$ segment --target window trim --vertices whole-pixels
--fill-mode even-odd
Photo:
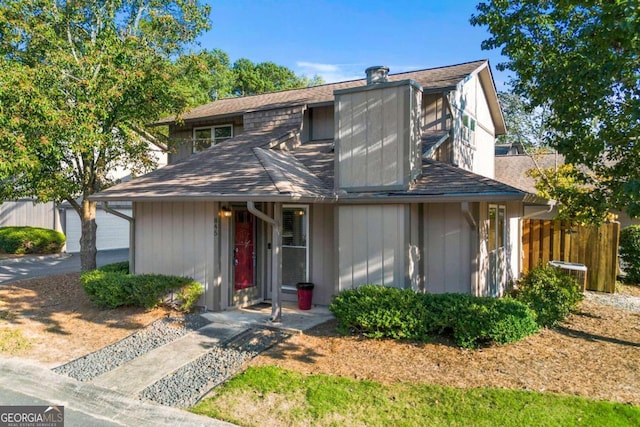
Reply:
[[[308,282],[310,277],[310,205],[306,204],[282,204],[282,210],[289,208],[290,209],[299,209],[304,210],[305,214],[304,228],[305,236],[305,246],[304,246],[306,254],[305,259],[306,264],[305,273],[305,282]],[[299,248],[303,248],[303,246],[295,246],[282,244],[282,247]],[[282,283],[285,285],[294,285],[296,284],[286,284]],[[284,233],[284,228],[281,232]]]
[[[232,138],[233,138],[234,134],[234,130],[233,123],[226,124],[207,126],[194,127],[192,130],[192,154],[203,150],[197,150],[196,140],[198,140],[196,137],[196,132],[202,130],[210,130],[211,134],[211,138],[210,139],[212,144],[210,146]],[[227,138],[223,138],[215,139],[215,130],[221,128],[230,128],[230,136]]]

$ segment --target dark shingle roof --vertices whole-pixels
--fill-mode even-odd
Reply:
[[[365,79],[349,81],[322,85],[244,97],[223,99],[219,100],[194,108],[182,116],[183,121],[198,120],[211,117],[238,114],[251,111],[273,109],[305,104],[313,104],[333,101],[335,90],[367,85]],[[395,81],[411,79],[420,84],[425,92],[454,88],[460,82],[488,61],[481,60],[461,64],[403,73],[389,75],[389,81]],[[176,120],[170,117],[157,122],[158,125],[172,123]]]
[[[535,156],[535,162],[529,155],[508,155],[495,157],[495,179],[502,182],[522,190],[535,194],[537,191],[535,187],[535,180],[531,177],[527,176],[526,171],[536,168],[536,163],[543,169],[556,167],[564,163],[564,156],[555,154],[541,154]]]

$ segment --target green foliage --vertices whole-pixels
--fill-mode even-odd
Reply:
[[[190,411],[245,426],[285,425],[290,426],[363,426],[500,426],[509,427],[532,426],[630,426],[640,424],[640,407],[618,403],[596,401],[580,397],[528,391],[491,388],[457,388],[435,385],[404,382],[385,384],[327,375],[307,375],[271,366],[249,368],[216,389],[216,393],[198,403]],[[247,411],[246,407],[259,407],[261,411]]]
[[[538,331],[534,313],[522,303],[511,299],[482,298],[464,294],[421,294],[411,290],[368,285],[355,289],[343,291],[334,298],[329,308],[337,318],[339,331],[345,333],[356,332],[372,338],[381,338],[408,339],[425,341],[437,335],[451,336],[458,346],[472,348],[491,342],[502,344],[517,341]]]
[[[557,268],[548,266],[534,268],[519,280],[515,298],[530,307],[536,314],[536,322],[542,327],[550,327],[565,319],[571,312],[575,310],[584,297],[582,290],[576,279]]]
[[[479,3],[478,13],[471,18],[471,24],[486,26],[491,36],[481,44],[483,49],[499,49],[507,59],[506,63],[498,65],[498,69],[512,70],[516,75],[513,85],[514,92],[530,101],[530,107],[548,107],[550,112],[544,123],[549,132],[544,141],[566,157],[566,162],[590,172],[578,175],[580,188],[589,188],[597,208],[605,205],[612,209],[625,210],[632,216],[640,216],[640,146],[640,98],[639,94],[640,60],[640,6],[638,0],[585,2],[577,0],[492,0]],[[596,223],[605,213],[598,213],[592,220]]]
[[[125,273],[125,274],[129,273],[129,262],[127,261],[121,261],[123,262],[119,262],[103,265],[104,266],[98,268],[98,270],[105,272],[116,272]]]
[[[66,240],[65,235],[55,230],[33,227],[2,227],[0,230],[0,251],[12,254],[39,254],[58,253],[62,248]]]
[[[502,109],[508,133],[497,137],[497,143],[501,144],[514,143],[519,144],[523,146],[527,154],[530,154],[548,149],[545,141],[545,137],[548,132],[545,126],[545,121],[549,114],[549,110],[547,106],[533,108],[525,98],[514,93],[508,92],[498,92],[498,96]]]
[[[626,274],[626,279],[628,282],[640,284],[640,225],[633,225],[622,229],[620,236],[620,243],[619,254],[624,264],[624,270]]]
[[[204,292],[203,286],[199,283],[192,280],[191,282],[183,286],[178,292],[178,299],[181,303],[179,307],[181,311],[189,312],[193,309],[194,305],[202,295]]]
[[[592,191],[592,189],[584,186],[583,173],[570,164],[563,164],[555,168],[531,169],[525,173],[536,180],[535,185],[539,195],[546,198],[561,201],[558,207],[558,214],[556,219],[570,221],[580,224],[598,224],[603,222],[608,215],[609,205],[607,199],[602,197],[601,193]]]
[[[99,306],[111,308],[128,305],[152,308],[162,303],[166,295],[172,291],[182,291],[186,289],[189,297],[189,304],[183,304],[184,310],[190,310],[192,305],[197,299],[193,299],[196,287],[203,287],[189,278],[173,276],[168,276],[151,274],[133,275],[118,271],[94,270],[82,273],[81,280],[84,289],[90,300]]]
[[[237,96],[253,95],[282,90],[300,88],[323,83],[322,79],[317,76],[311,79],[304,76],[298,76],[291,70],[286,67],[277,65],[271,62],[255,63],[245,58],[238,59],[235,63],[231,63],[227,53],[219,49],[212,49],[181,56],[177,59],[176,64],[182,73],[178,76],[179,86],[187,96],[189,106],[197,106],[221,99]]]
[[[43,1],[6,0],[0,3],[0,155],[0,199],[34,197],[42,201],[68,201],[81,217],[83,225],[92,223],[91,210],[83,208],[83,204],[96,205],[87,197],[112,184],[109,172],[121,168],[128,168],[136,175],[151,169],[156,163],[144,126],[169,111],[178,115],[186,109],[189,97],[177,81],[182,71],[175,63],[175,58],[207,28],[210,8],[198,0],[181,1],[167,0]],[[95,227],[84,227],[81,242],[82,269],[95,268]],[[84,262],[87,254],[93,262]]]
[[[241,58],[233,64],[232,71],[234,79],[231,93],[236,96],[244,96],[304,87],[321,84],[323,80],[317,76],[310,80],[305,77],[296,76],[294,72],[284,66],[280,66],[272,62],[255,63],[245,58]]]

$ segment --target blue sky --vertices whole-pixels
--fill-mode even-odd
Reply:
[[[269,1],[257,0],[207,0],[212,8],[211,17],[212,29],[200,38],[201,48],[218,48],[227,52],[232,61],[245,57],[255,62],[271,61],[310,77],[318,73],[327,83],[364,77],[364,69],[373,65],[387,65],[392,73],[449,65],[481,59],[489,58],[497,88],[504,89],[510,75],[497,71],[495,66],[504,59],[497,50],[484,52],[480,47],[481,42],[489,36],[484,28],[470,26],[469,21],[479,0],[445,0],[439,1],[393,0],[384,1],[286,0]]]

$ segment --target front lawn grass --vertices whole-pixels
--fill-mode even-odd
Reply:
[[[419,426],[524,426],[623,426],[640,425],[640,407],[555,394],[503,389],[462,389],[432,385],[403,383],[386,385],[370,381],[362,381],[327,375],[306,375],[274,367],[251,367],[217,389],[214,395],[200,402],[190,411],[245,426],[283,425],[346,426]]]

